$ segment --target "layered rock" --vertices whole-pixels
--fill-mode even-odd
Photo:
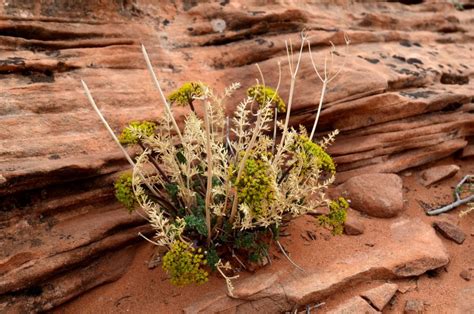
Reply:
[[[95,2],[85,1],[17,1],[0,4],[0,123],[0,215],[2,250],[0,257],[0,307],[15,303],[26,311],[48,309],[98,284],[117,278],[126,267],[112,270],[111,259],[120,258],[126,266],[129,255],[111,252],[138,241],[137,232],[144,231],[144,221],[123,211],[113,200],[111,183],[116,172],[126,168],[126,162],[89,106],[81,88],[80,79],[84,79],[113,128],[117,131],[130,120],[158,119],[163,111],[141,56],[139,43],[145,43],[166,93],[185,81],[204,80],[218,90],[237,80],[247,87],[260,76],[253,63],[259,62],[268,85],[276,86],[278,78],[278,61],[282,64],[282,97],[288,97],[288,70],[285,53],[285,39],[299,45],[299,32],[305,29],[310,37],[316,64],[321,70],[331,41],[339,48],[332,71],[345,64],[339,76],[329,85],[318,128],[320,136],[337,127],[342,133],[330,150],[338,166],[340,182],[364,172],[396,172],[450,155],[472,143],[474,132],[472,75],[474,66],[472,56],[473,21],[469,11],[458,11],[450,4],[427,3],[413,7],[397,3],[355,4],[348,10],[331,4],[311,4],[299,1],[262,5],[257,1],[208,3],[193,1],[178,1],[157,4],[152,1],[110,1]],[[298,79],[291,124],[312,126],[321,87],[305,50]],[[81,284],[77,277],[78,269],[89,269],[91,275]],[[176,108],[176,117],[182,122],[187,109]],[[351,45],[345,50],[343,31],[351,38]],[[230,113],[239,100],[233,99],[227,103]],[[52,291],[46,282],[64,288]]]
[[[264,274],[253,276],[238,283],[231,298],[222,293],[210,295],[185,309],[185,313],[203,313],[227,311],[238,313],[258,312],[271,313],[289,311],[300,306],[321,300],[345,287],[372,280],[384,280],[396,278],[405,278],[419,275],[431,269],[435,269],[445,265],[449,262],[449,257],[444,246],[431,227],[420,221],[399,220],[390,225],[390,241],[381,249],[361,251],[350,257],[337,260],[321,269],[306,269],[304,273],[298,270],[290,274],[286,273],[276,274]],[[366,301],[361,302],[358,298],[340,306],[342,312],[337,309],[334,313],[343,313],[342,308],[351,308],[356,305],[365,308],[371,308]],[[391,296],[377,305],[388,302]],[[391,293],[395,293],[396,287]]]

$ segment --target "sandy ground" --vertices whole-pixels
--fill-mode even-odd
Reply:
[[[398,293],[383,313],[402,313],[406,300],[413,299],[423,300],[427,305],[425,310],[429,313],[452,313],[455,307],[458,291],[473,284],[473,279],[469,282],[461,278],[459,274],[464,269],[470,269],[474,275],[474,214],[459,219],[459,213],[465,206],[438,217],[427,217],[420,202],[436,207],[450,202],[454,185],[466,174],[474,172],[474,163],[472,159],[462,161],[450,158],[434,164],[438,165],[455,163],[462,168],[457,175],[429,188],[422,186],[419,181],[419,171],[427,167],[402,172],[405,192],[406,208],[401,217],[418,218],[429,224],[441,218],[446,219],[460,226],[467,236],[462,246],[443,238],[443,242],[450,254],[450,263],[442,269],[430,272],[419,277],[396,281],[408,289],[407,293]],[[225,289],[225,282],[216,274],[211,275],[208,283],[200,286],[192,286],[181,288],[171,285],[161,267],[149,270],[147,264],[153,254],[153,246],[145,242],[140,247],[132,265],[124,276],[115,282],[101,286],[56,309],[54,313],[176,313],[208,293]],[[361,236],[349,236],[345,235],[334,237],[315,223],[315,217],[306,216],[293,221],[288,230],[291,236],[282,238],[281,242],[289,251],[293,260],[302,267],[308,269],[323,268],[335,259],[343,258],[368,247],[382,247],[387,240],[386,229],[395,219],[362,218],[367,230]],[[372,281],[348,287],[329,297],[317,312],[321,314],[347,299],[381,283]],[[294,267],[275,249],[271,252],[274,259],[272,264],[258,271],[269,272],[290,269]],[[309,241],[301,236],[308,230],[317,234],[317,240]],[[241,278],[248,277],[251,273],[242,273]]]

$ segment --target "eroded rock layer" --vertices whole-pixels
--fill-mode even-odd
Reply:
[[[99,284],[115,279],[125,270],[133,249],[124,254],[116,251],[137,241],[137,233],[147,231],[143,220],[137,216],[129,216],[113,199],[112,182],[117,172],[126,169],[126,162],[84,97],[79,80],[85,80],[106,117],[117,131],[130,120],[157,119],[162,115],[162,106],[145,67],[140,50],[140,42],[146,45],[164,89],[168,92],[185,81],[202,80],[219,90],[237,80],[245,87],[259,77],[255,62],[260,63],[267,85],[276,86],[278,79],[278,61],[282,66],[282,97],[288,98],[288,69],[284,42],[290,38],[295,47],[300,43],[300,32],[305,29],[309,36],[317,67],[323,68],[325,54],[334,42],[338,51],[332,71],[345,64],[340,74],[328,87],[318,130],[321,135],[336,128],[342,131],[331,151],[338,165],[340,182],[363,172],[397,172],[451,155],[472,143],[474,134],[473,73],[474,65],[472,4],[466,3],[462,12],[449,3],[426,3],[410,6],[398,3],[352,4],[349,9],[333,4],[307,4],[303,1],[286,1],[282,4],[265,4],[261,1],[121,1],[5,1],[0,7],[0,224],[0,311],[15,305],[19,310],[34,311],[49,309]],[[291,123],[312,126],[321,88],[305,49],[298,78]],[[176,115],[181,123],[187,109],[177,108]],[[351,45],[344,49],[344,31],[350,37]],[[228,102],[229,113],[235,106],[238,99]]]

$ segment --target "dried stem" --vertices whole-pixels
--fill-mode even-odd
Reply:
[[[183,140],[181,132],[173,115],[169,104],[162,90],[159,82],[154,71],[150,60],[144,45],[142,45],[142,52],[144,56],[147,66],[148,69],[151,75],[156,87],[159,91],[161,97],[165,107],[165,109],[170,118],[171,121],[177,133],[181,143],[183,143]]]
[[[277,241],[279,240],[275,241],[279,247],[281,251],[284,255],[290,262],[290,263],[298,269],[303,272],[305,272],[305,270],[298,265],[293,261],[292,260],[287,254],[285,250],[279,241]]]
[[[128,153],[122,145],[119,140],[98,108],[94,100],[86,83],[82,80],[81,81],[87,97],[90,103],[100,118],[106,128],[109,132],[112,137],[123,153],[127,160],[133,168],[136,165]]]
[[[457,185],[455,188],[455,201],[452,203],[437,209],[431,210],[427,212],[426,213],[426,214],[431,216],[433,215],[437,215],[451,210],[461,205],[466,204],[472,201],[474,201],[474,194],[462,199],[461,198],[459,191],[462,186],[463,185],[467,182],[473,179],[474,179],[474,175],[467,175],[463,177],[463,178]]]
[[[319,103],[311,133],[309,139],[312,140],[314,136],[319,119],[323,103],[324,98],[328,84],[337,77],[344,67],[346,62],[347,56],[347,50],[344,58],[343,63],[336,73],[332,76],[328,75],[327,61],[327,57],[325,57],[324,64],[324,79],[320,74],[316,66],[314,61],[310,44],[310,40],[307,40],[308,44],[308,49],[310,58],[313,68],[319,79],[323,84],[320,97]],[[331,70],[333,63],[333,57],[335,50],[335,45],[331,41],[332,50],[330,53],[331,59],[330,66]],[[344,38],[346,45],[346,50],[351,41],[344,32]]]
[[[212,188],[212,155],[211,144],[210,127],[208,113],[208,108],[209,104],[206,100],[204,103],[204,118],[206,138],[207,162],[207,188],[206,192],[205,205],[206,223],[208,234],[207,241],[208,246],[211,241],[211,222],[210,211]]]
[[[127,160],[134,169],[135,163],[120,142],[106,120],[96,104],[94,100],[86,83],[82,79],[81,81],[87,97],[91,105],[94,109],[98,115],[104,125],[112,137],[123,153]],[[147,186],[153,194],[153,195],[159,199],[162,198],[148,182],[141,171],[138,171],[138,174],[143,181]]]
[[[298,72],[302,56],[304,46],[307,36],[303,31],[301,34],[301,44],[298,57],[296,66],[293,71],[293,49],[290,40],[290,48],[288,48],[288,44],[289,43],[285,42],[286,47],[289,66],[291,76],[290,83],[290,88],[288,101],[287,106],[287,112],[283,129],[282,137],[278,151],[275,160],[277,160],[282,152],[287,134],[292,105],[295,86],[296,81],[296,77]]]

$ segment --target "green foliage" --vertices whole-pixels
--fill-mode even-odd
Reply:
[[[148,121],[133,121],[125,128],[123,130],[119,137],[120,143],[124,145],[137,144],[140,138],[144,136],[145,137],[149,137],[153,135],[157,127],[156,123]]]
[[[251,157],[246,160],[243,172],[238,182],[235,182],[239,198],[239,202],[247,204],[256,216],[263,215],[267,204],[273,201],[275,192],[272,183],[272,178],[269,161],[256,157]]]
[[[185,82],[181,87],[174,91],[168,96],[168,100],[171,104],[175,104],[179,106],[187,106],[192,102],[194,98],[203,96],[206,85],[202,83],[198,82]]]
[[[456,10],[462,11],[466,8],[464,8],[464,4],[457,0],[451,0],[450,2],[452,3]]]
[[[133,191],[132,184],[132,175],[129,173],[125,173],[120,176],[116,181],[114,185],[115,189],[115,195],[118,201],[121,203],[131,212],[133,211],[136,204],[135,196]]]
[[[214,271],[216,270],[216,265],[219,261],[220,259],[214,246],[210,247],[206,255],[207,263],[213,272]]]
[[[305,135],[298,135],[294,144],[293,148],[299,153],[299,157],[303,160],[302,171],[303,175],[308,169],[311,169],[312,164],[315,163],[317,167],[327,171],[331,173],[331,174],[335,174],[336,170],[334,162],[330,156],[318,145],[313,142]]]
[[[344,222],[346,221],[347,211],[349,204],[342,196],[337,199],[330,202],[329,208],[330,210],[328,214],[320,216],[319,219],[320,224],[328,227],[332,229],[332,234],[337,235],[342,234]]]
[[[163,268],[171,277],[171,283],[180,286],[194,283],[201,284],[207,282],[208,278],[208,272],[203,269],[203,268],[207,263],[201,248],[196,249],[191,247],[189,244],[180,240],[176,240],[173,244],[170,249],[163,258]]]
[[[189,230],[194,230],[198,232],[201,236],[207,237],[207,228],[205,219],[202,216],[188,215],[184,217],[184,219],[186,223],[186,229]]]
[[[267,102],[270,102],[273,106],[277,108],[279,112],[286,112],[286,105],[285,103],[275,90],[269,87],[262,85],[258,84],[251,87],[247,90],[247,95],[255,99],[255,100],[261,107],[265,106]]]
[[[262,241],[261,242],[262,235],[266,234],[266,231],[261,232],[257,231],[250,232],[242,232],[238,234],[235,239],[234,246],[237,249],[242,249],[246,251],[248,255],[248,260],[251,262],[258,262],[267,255],[268,251],[268,245]]]

